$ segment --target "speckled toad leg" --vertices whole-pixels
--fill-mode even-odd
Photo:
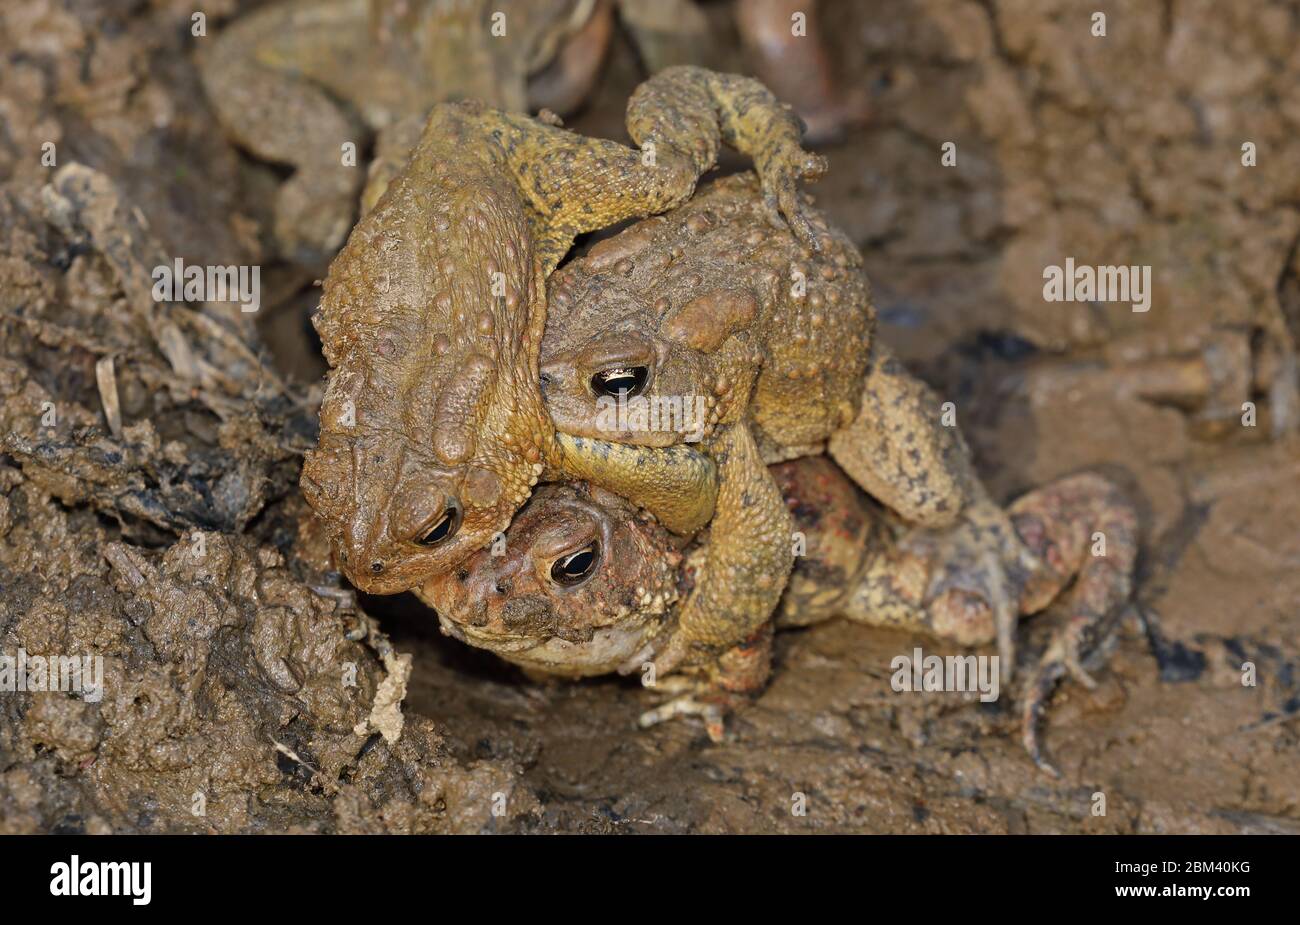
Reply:
[[[1008,668],[1014,664],[1015,591],[1009,570],[1032,569],[1004,511],[988,499],[972,465],[969,452],[957,428],[943,424],[941,402],[923,382],[911,375],[887,347],[877,341],[858,416],[851,425],[830,437],[828,452],[859,485],[909,523],[936,528],[949,527],[963,520],[977,549],[982,540],[989,586],[999,588],[994,597],[1000,655]]]
[[[1068,615],[1027,679],[1021,705],[1023,743],[1036,765],[1054,774],[1042,752],[1037,729],[1039,717],[1056,683],[1068,672],[1087,687],[1094,685],[1080,663],[1098,652],[1129,597],[1137,547],[1136,514],[1116,486],[1096,474],[1080,474],[1056,482],[1018,498],[1009,508],[1010,521],[1035,566],[1019,576],[1012,612],[1027,617],[1047,607],[1073,582],[1066,606]],[[921,631],[968,646],[985,645],[997,636],[995,597],[1005,592],[988,563],[989,544],[964,524],[946,531],[916,529],[902,536],[896,544],[873,552],[845,606],[845,617],[868,624]],[[1097,534],[1104,535],[1104,555],[1098,555]]]
[[[681,665],[706,665],[723,652],[748,637],[769,620],[786,585],[793,564],[792,521],[777,484],[763,462],[761,455],[746,425],[738,424],[721,428],[710,444],[711,456],[717,462],[720,484],[707,555],[697,571],[695,587],[681,608],[677,625],[667,640],[654,640],[656,672],[666,675]],[[622,666],[624,671],[640,670],[642,655]]]
[[[909,523],[941,528],[954,523],[979,490],[967,449],[957,428],[943,425],[941,403],[928,386],[910,373],[888,348],[876,340],[870,369],[864,384],[860,412],[852,424],[832,436],[827,449],[832,457],[862,488]]]
[[[1124,613],[1130,596],[1138,546],[1137,516],[1132,506],[1116,486],[1098,475],[1085,473],[1061,480],[1020,498],[1009,507],[1017,532],[1042,565],[1026,582],[1021,598],[1021,609],[1028,614],[1045,608],[1074,578],[1065,624],[1056,632],[1025,683],[1022,704],[1022,732],[1024,745],[1037,765],[1050,773],[1057,773],[1043,754],[1038,734],[1038,719],[1057,682],[1068,674],[1090,689],[1095,685],[1082,663],[1099,654]]]
[[[1001,637],[999,611],[1010,611],[1012,624],[1023,611],[1019,604],[1020,592],[1032,572],[1016,569],[1016,582],[1007,582],[998,542],[967,520],[945,529],[917,528],[904,532],[897,540],[869,551],[862,573],[846,606],[846,616],[865,624],[920,631],[967,646],[981,646]],[[1013,547],[1018,564],[1024,560],[1023,550]],[[1004,512],[999,520],[1008,521]]]
[[[545,273],[549,273],[569,249],[578,233],[608,226],[625,218],[662,212],[681,204],[693,193],[696,179],[716,164],[721,142],[752,158],[775,221],[785,220],[803,241],[814,242],[811,224],[797,195],[799,180],[817,180],[825,171],[825,160],[800,148],[801,127],[797,118],[756,80],[685,66],[663,70],[639,86],[628,101],[626,128],[640,150],[634,152],[619,144],[560,132],[548,139],[547,154],[551,169],[520,171],[520,185],[533,207],[546,218],[537,238]],[[527,136],[538,129],[535,121],[504,116],[505,130],[496,136],[508,152],[527,144]]]

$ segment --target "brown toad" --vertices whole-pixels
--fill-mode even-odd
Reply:
[[[284,255],[309,264],[333,253],[350,228],[364,173],[345,163],[340,146],[349,142],[364,151],[368,135],[410,116],[422,117],[438,102],[472,98],[510,112],[545,107],[563,112],[575,105],[596,76],[610,29],[610,11],[595,0],[291,0],[254,11],[225,27],[200,59],[201,77],[223,127],[240,145],[266,161],[292,166],[296,174],[279,190],[273,233]],[[559,61],[563,75],[547,68]]]
[[[631,670],[652,653],[661,674],[686,661],[704,661],[725,651],[769,620],[793,562],[789,518],[766,464],[826,450],[858,484],[908,522],[939,528],[963,521],[965,541],[988,557],[991,582],[1006,586],[1003,561],[1019,568],[1014,537],[1003,512],[986,499],[958,431],[944,423],[940,401],[873,338],[874,316],[859,256],[851,243],[810,210],[817,252],[767,220],[762,194],[751,176],[722,179],[671,214],[647,220],[602,243],[555,274],[549,284],[551,304],[541,354],[542,391],[570,472],[652,510],[664,494],[676,494],[689,479],[672,471],[676,459],[694,459],[665,453],[695,445],[718,465],[719,487],[707,558],[670,636],[657,638],[626,667]],[[998,609],[1003,653],[1010,657],[1012,609],[1008,603]]]
[[[679,600],[690,592],[709,542],[692,549],[615,495],[579,483],[542,486],[510,526],[503,549],[479,552],[460,571],[425,585],[420,595],[436,608],[444,632],[535,672],[573,678],[610,672],[676,619]],[[649,684],[659,693],[683,695],[642,715],[643,726],[682,714],[701,715],[712,738],[720,738],[725,711],[762,687],[770,672],[770,629],[805,626],[839,616],[862,623],[923,632],[967,646],[986,644],[995,637],[992,596],[983,562],[953,555],[947,532],[906,527],[856,489],[837,467],[822,457],[774,465],[772,472],[804,545],[774,619],[706,668]],[[1032,553],[1037,566],[1016,589],[1015,608],[1023,616],[1041,611],[1073,583],[1066,605],[1067,619],[1028,677],[1021,705],[1023,741],[1035,763],[1050,771],[1038,738],[1037,717],[1058,680],[1069,670],[1091,687],[1079,660],[1103,654],[1099,642],[1115,624],[1129,596],[1137,545],[1135,512],[1113,484],[1087,472],[1060,480],[1018,498],[1008,510],[1018,537]],[[1106,555],[1095,556],[1095,533],[1107,536]]]
[[[812,230],[796,192],[797,179],[820,176],[824,162],[801,149],[797,119],[754,80],[690,68],[670,68],[640,86],[628,103],[627,130],[642,150],[580,136],[530,118],[469,104],[436,105],[414,150],[330,267],[316,323],[331,370],[321,413],[320,443],[304,462],[303,492],[331,534],[343,570],[358,588],[374,593],[399,593],[449,570],[503,531],[545,469],[562,476],[569,467],[539,393],[537,362],[546,311],[545,279],[580,232],[677,206],[691,195],[697,177],[714,164],[722,140],[753,156],[762,184],[766,220],[789,226],[803,240],[812,241]],[[660,450],[673,481],[640,502],[671,527],[686,531],[700,528],[711,513],[716,478],[710,461],[686,446]]]

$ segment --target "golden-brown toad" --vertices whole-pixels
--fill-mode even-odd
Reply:
[[[359,588],[374,593],[400,593],[452,568],[502,532],[545,470],[563,476],[569,465],[541,399],[537,363],[546,312],[544,281],[579,233],[676,206],[688,198],[699,175],[714,164],[722,140],[753,156],[761,182],[766,220],[789,226],[802,241],[813,242],[813,231],[796,191],[797,179],[820,176],[824,161],[801,150],[798,120],[754,80],[690,68],[670,68],[640,86],[628,103],[628,131],[641,150],[583,137],[533,119],[469,104],[436,105],[413,153],[354,231],[330,269],[316,323],[331,370],[322,409],[320,443],[303,465],[302,489],[333,538],[344,572]],[[710,461],[685,445],[660,451],[677,483],[638,500],[676,530],[699,529],[712,511],[714,476]]]

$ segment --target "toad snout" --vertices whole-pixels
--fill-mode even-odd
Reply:
[[[501,621],[504,625],[505,631],[512,634],[533,635],[553,635],[557,627],[557,620],[549,601],[544,598],[526,596],[507,600],[501,612]]]

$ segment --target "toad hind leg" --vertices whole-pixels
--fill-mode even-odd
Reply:
[[[527,207],[535,252],[540,259],[542,275],[549,275],[572,246],[576,235],[618,224],[623,220],[668,211],[690,198],[701,170],[686,156],[670,150],[646,164],[642,153],[617,142],[586,137],[526,116],[496,111],[474,104],[435,107],[426,119],[411,117],[381,131],[362,198],[363,215],[375,207],[419,144],[436,151],[449,144],[461,149],[485,140],[497,167],[509,177]]]
[[[979,490],[968,451],[956,427],[943,425],[941,403],[925,383],[910,374],[886,346],[875,342],[871,367],[865,382],[859,414],[850,425],[830,437],[828,453],[858,485],[909,523],[942,528],[955,522],[966,505]]]
[[[876,343],[857,418],[848,427],[832,435],[828,443],[828,454],[865,490],[907,522],[936,529],[961,524],[970,548],[990,552],[982,569],[995,609],[999,653],[1009,673],[1014,665],[1014,636],[1016,591],[1013,572],[1032,568],[1004,511],[989,500],[973,468],[969,451],[957,428],[943,423],[941,403],[925,383],[910,374],[886,346]]]
[[[1015,562],[1023,562],[1026,554],[1017,537],[1002,537],[997,528],[1008,519],[989,502],[980,501],[971,506],[971,515],[956,526],[943,530],[916,528],[870,551],[858,579],[845,604],[845,617],[870,625],[919,631],[966,646],[979,646],[1002,638],[1020,616],[1019,595],[1023,572],[1013,579],[1004,563],[1009,555]]]
[[[1023,617],[1042,610],[1070,586],[1066,623],[1057,630],[1024,684],[1021,706],[1023,744],[1034,762],[1049,774],[1057,773],[1043,755],[1038,728],[1039,718],[1058,681],[1068,674],[1090,687],[1093,683],[1081,664],[1101,651],[1130,594],[1137,547],[1136,514],[1115,485],[1095,474],[1082,474],[1064,479],[1022,496],[1010,506],[1009,513],[1017,535],[1034,567],[1020,575],[1018,597],[1012,606]],[[895,545],[878,551],[868,563],[847,604],[845,615],[859,622],[921,631],[965,645],[981,645],[996,637],[994,597],[999,580],[988,581],[989,543],[971,535],[965,526],[952,531],[913,530]]]
[[[1043,754],[1037,721],[1057,682],[1068,674],[1090,689],[1095,684],[1082,664],[1100,651],[1124,613],[1130,596],[1138,546],[1137,518],[1133,507],[1114,484],[1097,474],[1085,473],[1062,480],[1023,496],[1009,508],[1017,532],[1042,565],[1027,581],[1021,597],[1021,610],[1029,614],[1045,608],[1073,580],[1065,623],[1055,634],[1026,681],[1022,705],[1023,743],[1038,767],[1056,776],[1056,771]]]

